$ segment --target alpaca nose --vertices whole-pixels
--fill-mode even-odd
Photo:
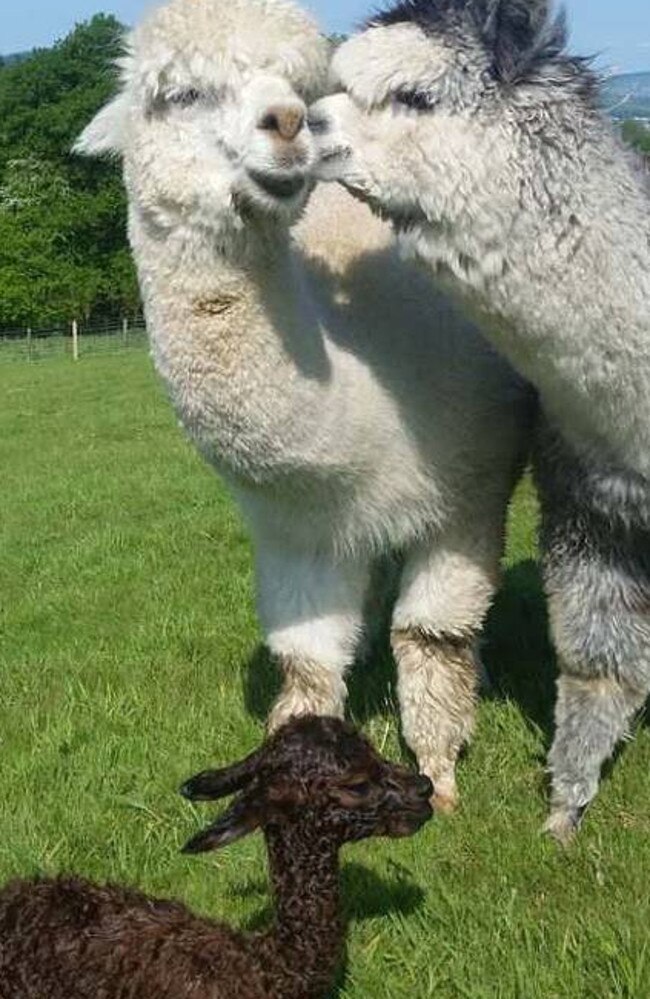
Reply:
[[[262,130],[266,130],[275,133],[285,140],[290,141],[296,138],[304,126],[306,114],[304,109],[297,105],[278,105],[268,108],[261,120],[259,126]]]

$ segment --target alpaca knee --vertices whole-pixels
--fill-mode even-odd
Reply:
[[[404,738],[416,756],[420,770],[433,781],[435,790],[434,802],[439,810],[452,810],[457,802],[455,767],[460,752],[472,735],[480,678],[475,652],[474,635],[463,638],[432,634],[417,628],[393,631],[392,646],[398,669],[398,689]]]
[[[261,544],[258,553],[258,600],[261,620],[266,633],[267,643],[279,666],[282,676],[282,690],[269,718],[269,728],[273,731],[293,716],[310,714],[340,716],[344,714],[346,695],[345,673],[354,660],[363,625],[363,608],[368,582],[369,569],[365,563],[353,561],[341,562],[317,558],[311,553],[297,554],[278,550]]]
[[[270,713],[268,728],[272,732],[293,717],[309,714],[343,717],[347,693],[345,678],[347,669],[353,660],[358,637],[358,623],[353,619],[336,618],[332,616],[299,624],[269,634],[269,645],[281,672],[282,690]]]
[[[347,692],[343,669],[337,669],[298,654],[276,656],[283,680],[282,690],[270,713],[267,726],[269,732],[274,732],[288,721],[291,717],[309,715],[325,715],[343,717]]]
[[[267,640],[282,674],[282,690],[271,712],[268,725],[272,732],[293,716],[311,714],[343,717],[347,693],[345,677],[348,668],[353,662],[361,628],[360,616],[326,615],[271,632]]]

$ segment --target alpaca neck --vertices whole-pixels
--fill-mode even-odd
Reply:
[[[647,303],[650,292],[648,237],[650,218],[646,193],[603,122],[584,120],[585,142],[577,144],[572,104],[561,119],[559,111],[549,118],[542,136],[521,122],[509,138],[510,146],[518,149],[520,184],[499,191],[496,172],[456,229],[448,233],[435,226],[404,238],[435,266],[448,264],[487,337],[538,390],[550,420],[579,454],[650,476],[650,450],[647,445],[647,430],[650,420],[650,342]],[[479,232],[475,219],[495,219]]]
[[[245,220],[232,219],[228,231],[179,225],[163,232],[137,214],[131,221],[131,238],[136,256],[156,368],[165,381],[180,420],[209,461],[241,482],[258,481],[287,465],[287,427],[300,427],[305,439],[313,440],[312,426],[319,420],[323,405],[320,397],[327,389],[328,365],[321,328],[304,288],[301,260],[293,250],[287,226],[277,220],[253,217]]]
[[[342,955],[344,936],[339,903],[339,878],[338,845],[316,828],[305,828],[304,822],[299,826],[266,829],[266,837],[276,910],[275,926],[263,939],[263,963],[280,999],[315,999],[326,994],[331,987]]]
[[[647,446],[647,429],[650,418],[650,327],[647,316],[647,300],[650,293],[648,239],[648,210],[624,159],[620,164],[613,152],[611,165],[595,163],[592,170],[588,161],[572,175],[559,164],[556,171],[557,185],[573,183],[573,193],[555,215],[550,248],[548,213],[539,215],[536,229],[525,228],[520,238],[514,230],[510,237],[513,257],[498,300],[500,316],[511,320],[490,324],[497,344],[538,389],[545,411],[570,444],[590,460],[604,461],[650,478],[650,451]],[[615,191],[623,191],[617,210],[605,208],[604,196],[614,197]],[[540,247],[531,254],[530,246]]]
[[[226,219],[220,228],[181,224],[171,228],[162,228],[141,213],[135,212],[131,222],[131,235],[147,301],[155,308],[168,303],[167,310],[176,316],[176,309],[190,306],[193,315],[199,315],[197,305],[211,293],[228,292],[233,298],[242,298],[246,292],[263,296],[266,290],[276,288],[276,283],[287,270],[291,261],[289,228],[269,218],[253,216],[245,221],[234,214]]]

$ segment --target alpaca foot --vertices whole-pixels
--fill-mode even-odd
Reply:
[[[439,769],[437,777],[430,772],[432,768],[422,767],[421,772],[430,778],[434,786],[434,792],[431,798],[431,803],[432,807],[437,814],[450,815],[454,813],[458,808],[459,798],[454,772],[450,774],[448,770],[444,775],[440,775]]]
[[[310,660],[296,657],[280,656],[279,661],[284,677],[283,690],[271,710],[267,724],[268,733],[273,733],[293,717],[307,715],[332,716],[344,718],[346,689],[343,679],[325,666]]]
[[[584,809],[558,808],[553,810],[543,828],[543,832],[553,838],[560,846],[568,847],[575,838],[581,823]]]
[[[456,793],[452,795],[445,795],[434,792],[430,802],[436,814],[447,815],[451,815],[458,809],[458,797]]]

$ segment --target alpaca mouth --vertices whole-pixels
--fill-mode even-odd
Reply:
[[[388,822],[387,834],[392,838],[410,837],[420,830],[432,817],[434,813],[429,800],[417,804],[412,804],[402,809],[390,818]]]
[[[283,178],[266,174],[253,170],[249,170],[249,175],[254,182],[267,194],[279,200],[288,200],[296,196],[303,191],[307,179],[303,176],[285,177]]]

